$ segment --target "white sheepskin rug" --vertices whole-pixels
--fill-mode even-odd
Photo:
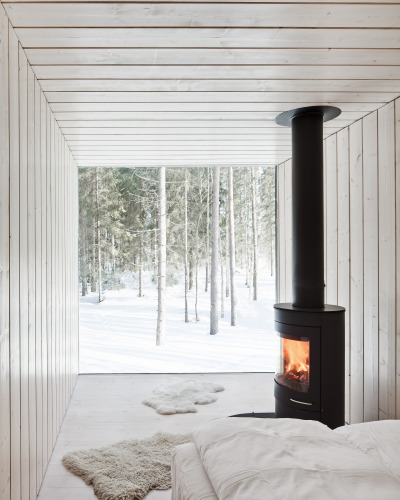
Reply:
[[[179,413],[192,413],[197,412],[196,404],[204,405],[215,402],[217,399],[216,393],[224,390],[223,385],[207,382],[200,382],[192,380],[183,380],[179,378],[173,378],[170,382],[162,385],[153,390],[154,395],[149,397],[141,402],[153,408],[160,414],[167,415]]]
[[[188,434],[176,435],[165,433],[158,433],[150,438],[129,440],[124,441],[105,447],[71,452],[63,457],[63,464],[69,471],[82,478],[89,485],[93,485],[95,495],[101,500],[142,500],[151,489],[164,490],[171,488],[171,457],[172,451],[176,446],[189,442],[190,438]]]

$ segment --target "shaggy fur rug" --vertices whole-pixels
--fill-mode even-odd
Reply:
[[[214,402],[218,399],[214,393],[225,390],[222,385],[208,382],[199,382],[192,380],[183,380],[179,378],[173,378],[170,382],[162,385],[153,390],[154,395],[143,400],[143,404],[147,405],[155,409],[157,413],[166,415],[180,413],[190,413],[197,412],[196,404],[209,404]]]
[[[175,446],[191,441],[189,435],[176,435],[165,433],[158,433],[150,438],[144,439],[127,440],[102,448],[83,450],[69,453],[63,457],[63,464],[69,471],[82,478],[88,485],[92,485],[95,493],[100,500],[142,500],[151,489],[164,490],[171,487],[171,452]]]

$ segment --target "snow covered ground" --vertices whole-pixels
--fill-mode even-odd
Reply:
[[[209,333],[209,293],[204,293],[204,283],[202,279],[199,294],[199,311],[200,321],[196,323],[194,315],[194,290],[189,293],[189,323],[184,323],[184,289],[182,284],[167,288],[166,333],[165,346],[156,347],[157,289],[148,276],[145,282],[144,291],[145,297],[137,297],[137,288],[134,282],[129,283],[129,287],[122,290],[105,292],[105,299],[100,305],[94,293],[80,299],[80,373],[181,373],[224,372],[270,372],[275,370],[277,336],[273,329],[273,304],[275,300],[275,280],[266,278],[259,281],[259,301],[250,300],[248,288],[244,284],[244,275],[237,274],[238,318],[237,327],[230,326],[230,298],[225,299],[225,317],[220,319],[219,333],[213,337]]]

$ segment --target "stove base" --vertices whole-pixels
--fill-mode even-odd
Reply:
[[[275,415],[275,413],[257,413],[251,412],[253,413],[245,413],[241,414],[231,415],[228,417],[241,417],[260,418],[276,418]]]
[[[294,406],[290,406],[283,403],[277,399],[275,399],[275,406],[276,414],[275,412],[276,418],[295,418],[305,420],[314,420],[321,421],[321,411],[314,411],[304,410],[300,408],[295,408]]]

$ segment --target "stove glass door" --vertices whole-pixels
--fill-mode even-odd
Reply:
[[[277,383],[294,391],[302,393],[308,393],[310,385],[310,339],[303,337],[296,339],[279,336],[280,340],[280,345],[278,363],[275,379]]]

